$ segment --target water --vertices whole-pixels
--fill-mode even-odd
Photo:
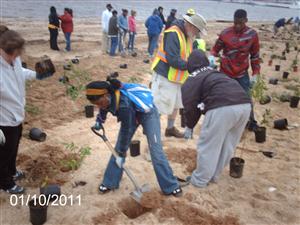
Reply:
[[[290,17],[300,15],[300,11],[296,9],[279,8],[262,6],[253,6],[245,4],[219,2],[213,1],[197,1],[193,0],[183,1],[171,1],[167,0],[155,1],[139,1],[125,0],[121,1],[85,0],[80,1],[72,0],[66,0],[62,1],[54,0],[0,0],[0,17],[21,18],[33,18],[39,20],[47,20],[50,6],[55,6],[59,14],[62,14],[65,7],[73,8],[75,18],[101,18],[101,12],[104,10],[107,3],[111,3],[116,10],[120,12],[122,8],[133,9],[138,12],[137,20],[145,20],[152,12],[155,7],[162,6],[164,9],[165,18],[169,13],[171,8],[176,8],[178,16],[184,14],[188,8],[193,8],[208,20],[231,20],[236,9],[242,8],[248,11],[248,17],[250,21],[274,21],[283,17]]]

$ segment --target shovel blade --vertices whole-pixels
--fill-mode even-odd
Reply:
[[[149,184],[145,184],[140,188],[134,190],[134,191],[130,193],[130,195],[136,202],[140,203],[143,195],[143,193],[148,192],[151,190],[150,186]]]

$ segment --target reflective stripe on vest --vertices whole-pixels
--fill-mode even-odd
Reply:
[[[191,52],[192,48],[192,44],[189,38],[186,40],[185,36],[181,30],[176,26],[173,26],[163,32],[165,33],[163,34],[171,32],[176,32],[179,40],[180,48],[180,55],[182,59],[186,61]],[[176,68],[170,66],[169,68],[168,75],[168,80],[172,82],[179,83],[183,84],[189,75],[187,71],[180,70]],[[164,50],[164,35],[161,42],[161,43],[151,67],[152,70],[156,67],[159,62],[160,61],[164,61],[162,62],[168,63],[166,57],[166,53]]]
[[[60,28],[52,24],[48,24],[48,28],[53,29],[57,29]]]
[[[204,39],[196,39],[197,45],[197,49],[201,50],[205,52],[206,52],[206,41],[205,43]]]

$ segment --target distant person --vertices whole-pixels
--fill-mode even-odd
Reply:
[[[195,11],[193,8],[191,8],[187,10],[186,15],[191,16],[197,13]]]
[[[172,9],[170,12],[170,14],[167,19],[167,21],[165,25],[166,25],[165,28],[165,29],[169,29],[167,28],[171,27],[172,22],[175,20],[176,20],[176,14],[177,10],[176,9]]]
[[[109,53],[109,40],[108,35],[109,21],[112,15],[111,11],[112,11],[113,8],[111,4],[107,4],[106,7],[106,11],[105,9],[102,13],[102,47],[102,52],[105,53]]]
[[[60,16],[59,18],[61,21],[61,27],[65,36],[66,44],[65,52],[66,51],[71,51],[71,34],[73,31],[73,13],[72,9],[66,8],[64,10],[64,15]]]
[[[57,14],[56,9],[53,5],[50,9],[49,20],[48,28],[50,33],[50,47],[52,50],[56,50],[59,51],[59,49],[57,43],[58,31],[60,24],[59,19]]]
[[[147,21],[146,19],[145,25],[147,29],[148,41],[149,39],[148,47],[148,51],[149,57],[153,57],[154,51],[156,49],[159,36],[161,32],[163,27],[163,23],[160,17],[159,16],[159,12],[156,8],[153,12],[152,16],[148,17]]]
[[[163,24],[164,26],[166,23],[165,18],[163,14],[163,7],[159,6],[158,9],[159,13],[159,17],[160,17]]]
[[[126,9],[122,9],[122,15],[120,15],[118,19],[119,33],[119,51],[122,55],[123,54],[125,50],[124,50],[126,39],[126,35],[128,32],[128,18],[127,20],[128,10]]]
[[[136,11],[132,10],[131,11],[131,17],[130,15],[128,19],[129,29],[129,33],[128,50],[131,52],[135,51],[134,50],[134,43],[136,32],[136,18],[135,20],[136,15]]]
[[[293,19],[293,17],[289,18],[291,19],[286,20],[286,18],[282,18],[276,21],[273,27],[274,34],[276,35],[281,27],[285,28],[285,25],[291,24]]]
[[[234,25],[222,31],[214,46],[211,51],[212,56],[218,57],[221,50],[223,54],[221,57],[221,66],[220,71],[223,73],[239,82],[247,94],[249,94],[251,87],[256,81],[260,73],[260,67],[259,52],[260,48],[258,35],[256,31],[246,25],[247,21],[247,12],[242,9],[237,9],[234,14]],[[252,109],[248,126],[249,131],[255,131],[258,127],[257,122],[254,117],[253,109]],[[252,75],[249,75],[248,71],[249,67],[249,59],[251,65],[252,71]]]
[[[293,20],[293,31],[298,32],[300,31],[300,20],[298,16],[294,18],[296,19]]]
[[[34,71],[22,67],[22,63],[20,57],[24,49],[25,41],[20,35],[20,34],[4,26],[0,26],[0,86],[1,86],[0,93],[0,172],[0,189],[12,194],[20,194],[24,192],[24,187],[17,185],[16,181],[24,177],[24,173],[16,169],[16,161],[20,140],[22,136],[22,124],[24,120],[25,113],[26,85],[26,80],[38,78],[42,77]]]
[[[115,54],[118,44],[118,32],[119,34],[118,19],[117,14],[118,14],[116,10],[113,10],[112,12],[112,16],[109,21],[109,23],[108,34],[111,41],[110,52],[110,56],[114,56],[117,54]]]

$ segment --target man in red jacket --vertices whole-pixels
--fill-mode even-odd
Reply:
[[[221,57],[221,66],[220,71],[224,73],[230,77],[238,81],[245,91],[249,94],[252,85],[256,80],[260,72],[259,51],[259,41],[258,36],[256,31],[246,26],[247,18],[247,12],[242,9],[237,9],[234,14],[234,26],[232,26],[223,30],[210,53],[214,56],[219,56],[219,52],[223,49],[223,53]],[[255,130],[257,127],[257,123],[254,118],[254,114],[252,109],[248,126],[248,130]],[[252,76],[249,77],[248,71],[249,65],[249,56],[252,70]]]
[[[73,31],[73,19],[72,10],[68,8],[65,8],[64,11],[64,15],[60,16],[59,18],[61,21],[61,27],[64,33],[66,42],[66,46],[65,51],[71,51],[71,34]]]

